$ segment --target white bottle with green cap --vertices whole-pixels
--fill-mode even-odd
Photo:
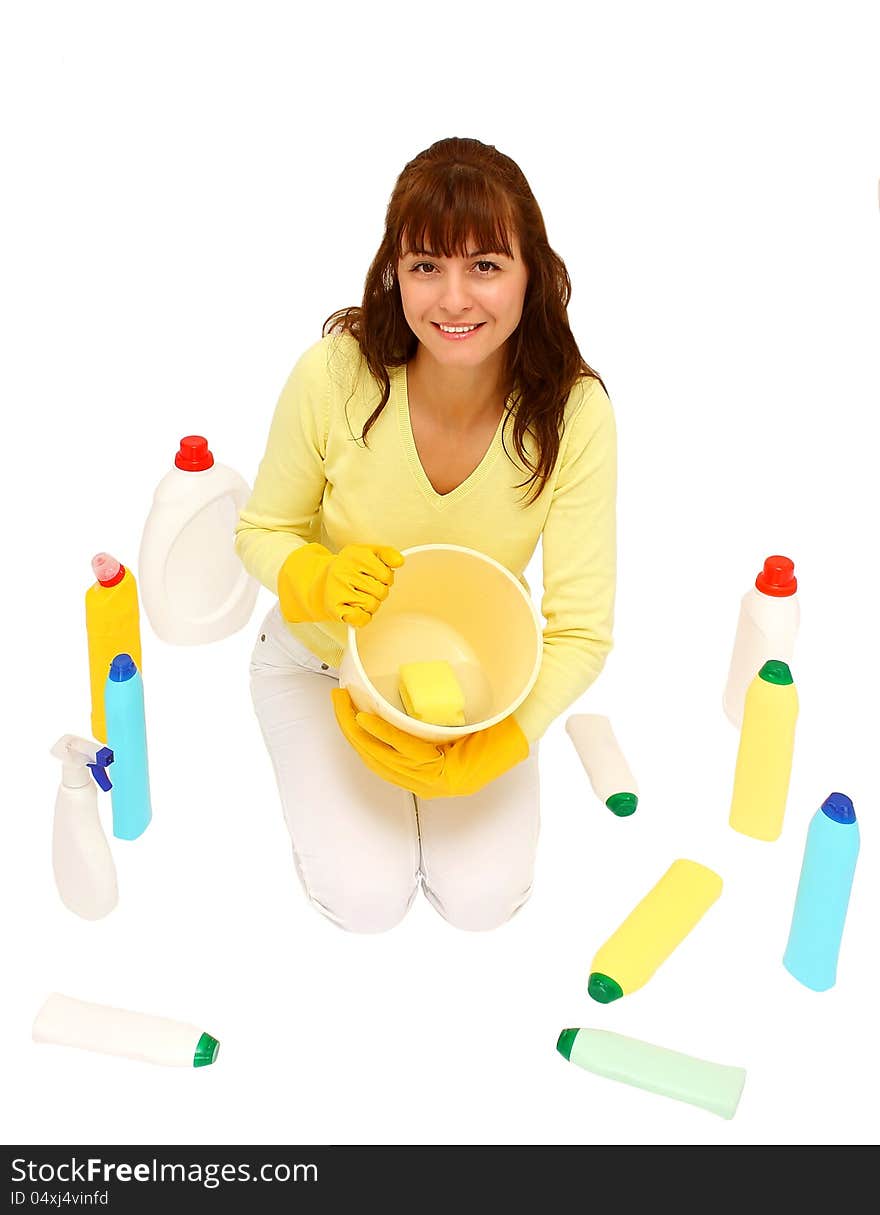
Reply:
[[[573,714],[566,721],[566,730],[572,740],[597,797],[618,817],[626,817],[634,814],[638,804],[638,787],[606,716],[595,714]]]
[[[34,1020],[32,1034],[34,1042],[57,1044],[169,1066],[199,1068],[215,1063],[220,1042],[194,1024],[83,1001],[58,993],[51,993]]]

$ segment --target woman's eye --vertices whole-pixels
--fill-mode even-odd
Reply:
[[[495,263],[487,260],[481,260],[474,264],[479,272],[480,276],[487,276],[492,272],[501,268]],[[423,276],[428,276],[437,268],[431,263],[421,262],[416,263],[411,267],[412,271]]]

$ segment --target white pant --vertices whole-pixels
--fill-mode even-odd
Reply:
[[[527,759],[470,797],[422,800],[373,774],[340,731],[329,694],[338,683],[338,669],[327,667],[289,632],[276,605],[262,624],[251,658],[251,688],[254,706],[274,768],[298,873],[310,901],[336,924],[355,932],[379,932],[397,925],[411,905],[421,880],[427,898],[448,922],[465,930],[487,930],[506,922],[530,895],[539,826],[539,784],[536,746]]]

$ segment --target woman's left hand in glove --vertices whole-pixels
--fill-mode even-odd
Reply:
[[[357,711],[345,689],[334,689],[331,695],[337,720],[343,733],[368,768],[387,781],[411,792],[422,799],[466,796],[479,790],[529,755],[529,743],[512,714],[493,726],[445,743],[433,743],[410,734],[375,715]]]

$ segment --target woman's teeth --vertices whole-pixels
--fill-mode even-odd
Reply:
[[[480,328],[485,323],[481,322],[476,324],[463,326],[451,326],[433,322],[432,323],[442,334],[450,339],[459,340],[463,340],[468,336]]]

